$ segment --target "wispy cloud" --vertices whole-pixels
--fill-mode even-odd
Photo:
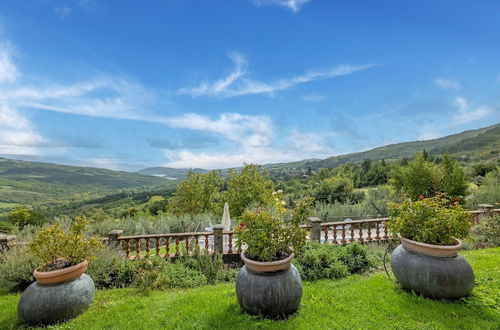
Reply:
[[[3,41],[0,45],[0,84],[3,83],[13,82],[17,79],[18,75],[18,71],[16,67],[12,62],[13,46],[9,43]]]
[[[493,109],[487,106],[481,106],[473,108],[468,103],[466,99],[458,96],[455,100],[455,104],[458,110],[454,116],[455,124],[458,125],[467,123],[478,120],[487,116],[493,113]]]
[[[280,6],[287,9],[292,11],[293,12],[298,12],[304,4],[305,4],[311,1],[312,0],[253,0],[254,4],[258,6],[264,6],[269,5]]]
[[[325,95],[315,94],[308,94],[303,97],[303,100],[306,102],[321,102],[325,100],[326,100],[327,97]]]
[[[244,115],[236,113],[229,113],[221,114],[218,119],[212,119],[208,117],[193,113],[188,113],[176,118],[165,119],[170,126],[177,128],[183,128],[213,134],[220,135],[232,141],[248,147],[258,147],[267,146],[273,138],[273,126],[272,121],[268,116],[248,115]]]
[[[264,116],[241,115],[237,113],[221,114],[218,118],[214,119],[196,114],[186,114],[180,117],[167,120],[169,124],[176,127],[220,136],[239,145],[231,151],[215,150],[211,152],[204,151],[200,152],[195,152],[185,149],[180,150],[169,148],[164,148],[164,154],[170,160],[164,166],[175,167],[224,168],[241,166],[245,162],[250,162],[260,164],[291,161],[303,158],[324,157],[332,155],[333,151],[325,141],[324,137],[295,130],[290,131],[283,146],[276,146],[274,139],[274,125],[270,117]]]
[[[65,6],[54,7],[54,12],[56,15],[58,17],[62,19],[66,17],[72,12],[72,8]]]
[[[272,82],[264,82],[255,80],[248,78],[248,62],[242,54],[236,53],[232,53],[229,57],[233,62],[234,66],[233,70],[227,75],[217,80],[211,82],[206,81],[194,86],[181,88],[177,93],[181,95],[189,95],[193,97],[208,96],[227,98],[246,95],[268,94],[272,96],[276,92],[283,91],[297,85],[314,81],[330,79],[335,77],[347,75],[373,67],[373,64],[355,65],[350,65],[346,64],[322,70],[310,70],[304,74],[295,76],[290,78],[279,79]]]
[[[451,79],[441,78],[435,78],[433,82],[436,86],[442,89],[449,90],[460,90],[461,88],[461,86],[459,82],[455,80]]]

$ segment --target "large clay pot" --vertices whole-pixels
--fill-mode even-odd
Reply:
[[[238,274],[236,284],[236,292],[239,304],[244,311],[253,315],[259,315],[270,318],[283,318],[296,312],[299,307],[302,295],[302,283],[300,275],[295,267],[288,260],[280,264],[288,264],[277,271],[257,271],[253,270],[247,265],[243,266]],[[269,263],[264,263],[268,265],[261,265],[264,269],[270,266]],[[252,261],[252,268],[255,269],[255,261]]]
[[[405,289],[414,291],[430,298],[437,298],[456,299],[462,297],[468,296],[471,292],[474,285],[474,276],[472,268],[462,256],[457,254],[456,251],[450,252],[454,248],[444,249],[449,256],[437,256],[443,253],[443,249],[438,248],[437,251],[429,244],[425,244],[424,250],[406,247],[406,242],[402,239],[403,244],[398,246],[391,255],[391,266],[394,274],[398,281]],[[425,249],[431,249],[431,256],[425,252]]]
[[[74,317],[81,313],[89,306],[93,299],[95,291],[94,283],[88,275],[84,274],[76,279],[62,283],[51,285],[41,284],[37,282],[32,283],[23,293],[18,305],[18,315],[22,322],[32,326],[54,324]]]
[[[38,271],[38,268],[33,272],[33,276],[39,284],[55,284],[67,282],[77,278],[81,276],[87,269],[89,261],[85,260],[78,264],[58,270],[46,272]]]

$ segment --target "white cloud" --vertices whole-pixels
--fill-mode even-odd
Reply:
[[[181,95],[189,95],[193,97],[204,96],[210,96],[226,98],[245,95],[267,94],[272,96],[276,92],[286,90],[296,85],[318,80],[323,80],[350,74],[359,71],[368,69],[375,66],[371,64],[357,65],[341,65],[327,69],[321,70],[312,70],[300,75],[290,78],[279,79],[272,82],[263,82],[247,78],[248,74],[248,62],[242,54],[237,53],[233,53],[228,57],[233,61],[234,65],[233,71],[226,76],[213,82],[205,81],[195,86],[181,88],[177,93]]]
[[[306,102],[321,102],[327,99],[325,95],[313,94],[308,94],[303,97],[303,100]]]
[[[166,119],[166,123],[173,127],[182,128],[209,133],[221,135],[230,140],[245,146],[260,147],[269,145],[273,137],[273,127],[271,119],[266,116],[243,115],[236,113],[229,113],[221,114],[218,119],[214,120],[207,117],[192,113],[188,113],[176,118]]]
[[[489,107],[485,106],[481,106],[474,108],[470,107],[466,99],[458,96],[455,100],[455,103],[459,111],[454,115],[455,124],[458,125],[467,123],[478,120],[491,114],[494,110]]]
[[[311,1],[309,0],[253,0],[254,4],[258,6],[271,5],[275,5],[283,7],[292,11],[293,12],[298,12],[304,4],[305,4]]]
[[[54,8],[54,12],[56,15],[57,16],[62,19],[66,17],[72,12],[72,8],[65,6],[59,6],[61,7],[56,7]]]
[[[12,56],[13,50],[12,46],[8,43],[0,43],[0,84],[3,83],[14,82],[18,76],[18,72],[16,66],[12,62]]]
[[[462,88],[461,87],[460,83],[454,80],[450,79],[440,78],[436,78],[433,82],[435,85],[443,89],[448,90],[459,90]]]
[[[323,141],[323,137],[310,134],[302,133],[296,130],[290,131],[284,145],[279,147],[273,146],[273,124],[270,118],[266,116],[254,116],[233,113],[229,114],[222,114],[219,118],[214,120],[197,114],[186,114],[178,118],[167,120],[171,126],[220,135],[240,145],[231,152],[226,152],[218,150],[211,152],[203,152],[195,153],[186,149],[178,150],[164,149],[164,154],[170,160],[165,166],[182,168],[199,167],[209,169],[235,167],[241,166],[245,162],[264,164],[274,162],[284,162],[307,158],[331,156],[333,152]]]
[[[5,104],[0,104],[0,154],[21,155],[36,155],[40,154],[38,147],[46,143],[45,139],[42,137],[35,131],[31,122]]]

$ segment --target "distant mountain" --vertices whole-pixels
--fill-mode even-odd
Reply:
[[[335,156],[320,160],[305,160],[287,163],[269,164],[262,166],[272,172],[300,170],[307,169],[316,170],[320,168],[332,168],[347,163],[356,163],[361,161],[366,158],[376,160],[387,159],[385,160],[398,159],[405,157],[413,157],[416,153],[425,150],[432,155],[442,154],[446,152],[453,156],[464,160],[477,161],[488,161],[493,159],[497,159],[500,153],[500,124],[496,124],[491,126],[479,129],[466,131],[456,134],[436,139],[421,141],[406,142],[379,147],[367,151]]]
[[[95,168],[61,165],[49,163],[31,162],[0,158],[0,212],[4,210],[9,209],[18,204],[43,205],[74,202],[98,198],[110,194],[115,194],[121,191],[135,192],[167,189],[175,187],[176,183],[162,178],[148,176],[137,173],[132,173]]]
[[[189,169],[181,168],[181,169],[165,167],[152,167],[150,168],[143,169],[137,172],[141,174],[146,175],[161,177],[169,179],[184,179],[189,171],[193,171],[199,173],[205,173],[209,170],[195,168],[193,169]]]

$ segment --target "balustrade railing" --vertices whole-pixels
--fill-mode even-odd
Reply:
[[[216,251],[226,255],[242,253],[240,249],[236,247],[233,231],[222,231],[221,227],[216,226],[212,232],[194,232],[124,236],[122,230],[114,230],[109,233],[107,238],[102,238],[110,244],[114,244],[124,250],[127,258],[131,259],[146,258],[152,256],[167,258],[174,258],[184,254],[190,254],[196,249],[204,250],[211,255]],[[311,224],[301,226],[308,231],[307,239],[330,244],[343,245],[357,241],[362,242],[384,241],[392,238],[387,226],[388,218],[382,218],[321,223],[320,219],[311,217]],[[472,215],[472,222],[478,223],[483,216],[500,214],[500,209],[494,209],[489,205],[480,205],[481,210],[470,211]],[[28,244],[25,242],[16,242],[16,236],[0,235],[0,248],[8,248],[12,246]]]

